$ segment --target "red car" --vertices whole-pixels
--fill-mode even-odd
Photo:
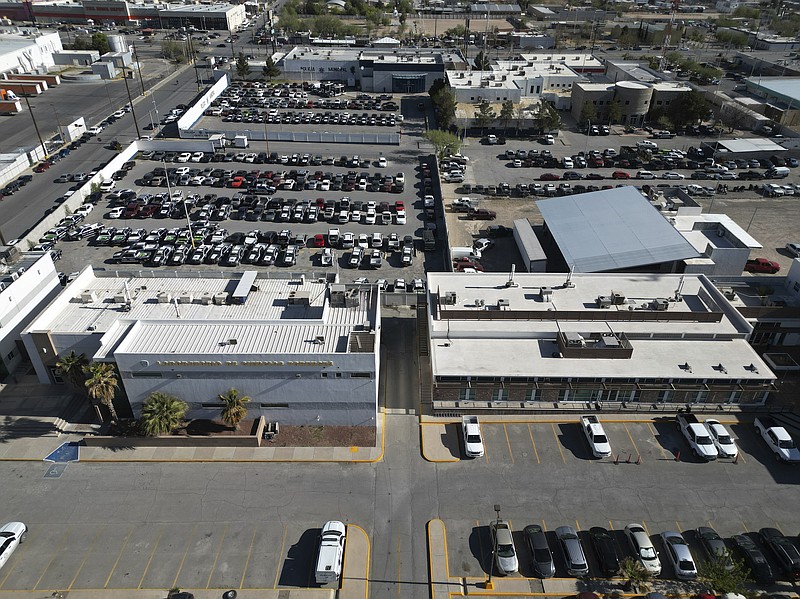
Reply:
[[[615,179],[630,179],[631,177],[632,176],[628,173],[623,171],[614,171],[612,174],[612,178]]]
[[[245,178],[241,176],[238,176],[233,178],[230,184],[231,188],[239,188],[244,184],[245,180]]]
[[[140,209],[137,215],[140,218],[146,218],[153,217],[160,209],[159,205],[152,204],[148,204]]]
[[[544,181],[558,181],[562,179],[559,175],[551,173],[543,173],[539,178],[539,180]]]
[[[123,218],[131,218],[135,217],[139,213],[140,207],[139,203],[131,202],[126,208],[123,214]]]
[[[34,166],[33,171],[37,173],[41,173],[50,168],[51,164],[52,163],[46,162],[42,162],[35,167]]]
[[[403,201],[398,200],[396,201],[395,202],[395,209],[396,211],[400,211],[405,210],[404,203]]]
[[[312,247],[319,248],[325,247],[325,239],[323,234],[315,234],[312,240]]]

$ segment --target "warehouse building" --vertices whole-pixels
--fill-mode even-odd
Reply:
[[[506,413],[540,408],[575,409],[589,404],[611,408],[637,403],[674,410],[675,404],[724,404],[761,405],[769,398],[776,376],[747,341],[754,329],[705,275],[613,274],[498,274],[428,273],[428,324],[434,413],[442,413],[502,410]]]
[[[9,33],[0,33],[0,73],[21,73],[30,72],[41,68],[45,69],[54,66],[53,54],[62,51],[63,47],[58,32],[52,31],[44,31],[33,28],[20,28],[17,32]]]
[[[217,418],[220,406],[216,396],[234,388],[251,398],[247,414],[291,425],[330,425],[375,426],[380,348],[380,319],[377,289],[330,284],[323,280],[263,278],[254,271],[245,272],[238,278],[206,278],[188,273],[170,277],[154,272],[118,276],[87,267],[23,332],[24,343],[41,383],[58,383],[57,357],[74,350],[91,361],[115,363],[132,415],[139,417],[144,400],[156,390],[174,395],[189,403],[188,418]]]

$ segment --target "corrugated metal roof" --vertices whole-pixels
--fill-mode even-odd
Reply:
[[[745,139],[741,139],[723,140],[719,142],[719,146],[732,153],[769,152],[785,152],[786,148],[777,144],[769,139],[763,138],[749,138]]]
[[[556,242],[568,266],[574,266],[576,272],[602,272],[699,257],[700,255],[684,237],[662,216],[651,205],[635,187],[626,186],[614,189],[536,201],[548,229]]]

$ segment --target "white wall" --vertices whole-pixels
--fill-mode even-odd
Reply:
[[[0,72],[28,72],[40,67],[50,67],[54,65],[52,53],[63,50],[60,38],[57,32],[45,34],[35,38],[29,38],[30,42],[28,46],[0,55]]]
[[[189,129],[202,116],[204,112],[211,104],[230,84],[230,79],[227,73],[213,84],[206,93],[185,112],[177,122],[178,130]]]

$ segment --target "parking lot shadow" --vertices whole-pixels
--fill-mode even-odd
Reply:
[[[302,587],[316,586],[313,574],[314,562],[317,551],[317,542],[322,529],[315,528],[304,531],[296,542],[290,546],[284,559],[279,578],[278,585],[284,587]]]
[[[576,458],[586,460],[591,459],[595,459],[589,450],[588,445],[581,432],[580,426],[575,423],[562,423],[557,425],[559,430],[558,438],[563,448],[567,449]]]
[[[492,556],[492,544],[491,533],[488,525],[478,526],[473,528],[468,540],[469,547],[470,551],[478,563],[483,574],[488,575],[489,569],[493,567]]]
[[[668,452],[673,459],[680,453],[680,457],[682,461],[693,461],[693,457],[688,447],[684,442],[674,418],[668,417],[654,418],[653,425],[656,432],[655,438],[662,448]]]
[[[461,426],[457,423],[449,423],[445,425],[445,430],[441,437],[442,445],[449,451],[451,456],[455,458],[461,458]]]
[[[744,453],[746,460],[756,460],[768,470],[776,482],[786,484],[800,484],[800,479],[797,475],[796,466],[779,462],[755,430],[751,422],[729,425],[729,429],[733,435],[740,451]]]

